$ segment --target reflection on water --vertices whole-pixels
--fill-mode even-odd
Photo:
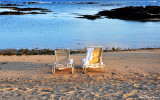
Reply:
[[[124,6],[129,5],[145,5],[145,3],[140,3],[132,2],[134,3],[129,2],[125,4],[119,5],[104,6],[100,6],[102,2],[99,4],[95,4],[91,5],[87,4],[69,4],[61,3],[57,4],[53,3],[49,3],[31,4],[32,5],[27,4],[23,7],[39,7],[49,9],[53,12],[48,12],[47,14],[41,15],[0,15],[0,49],[7,48],[37,48],[35,47],[42,48],[49,48],[53,49],[58,48],[69,48],[74,49],[83,48],[87,46],[96,45],[101,45],[105,48],[119,47],[124,48],[133,48],[156,47],[160,47],[160,22],[141,22],[127,21],[116,19],[100,19],[92,21],[91,20],[74,18],[79,14],[94,14],[101,10],[115,8]],[[153,5],[152,3],[146,2]],[[116,2],[116,3],[122,3],[120,2]]]

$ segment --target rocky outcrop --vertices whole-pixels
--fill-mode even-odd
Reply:
[[[109,10],[106,10],[98,12],[96,15],[80,15],[82,16],[77,18],[84,18],[94,20],[98,18],[101,18],[101,16],[108,18],[113,18],[127,20],[142,21],[160,21],[160,7],[158,6],[150,6],[142,7],[144,6],[137,7],[129,6],[131,7],[126,7]]]
[[[0,9],[3,8],[4,9],[8,9],[13,10],[15,11],[8,11],[0,12],[0,15],[19,15],[32,14],[47,14],[44,12],[52,12],[50,10],[41,8],[26,8],[12,7],[0,7]],[[29,12],[26,12],[27,11]]]

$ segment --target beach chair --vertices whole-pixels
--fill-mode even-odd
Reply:
[[[103,47],[101,46],[96,46],[92,47],[88,47],[87,50],[86,58],[81,60],[83,61],[83,63],[82,67],[84,71],[85,75],[86,73],[86,69],[89,68],[101,68],[102,72],[103,71],[105,70],[105,66],[102,61],[102,59]]]
[[[72,75],[74,72],[74,68],[73,59],[70,59],[70,50],[68,49],[55,49],[55,59],[54,66],[52,68],[52,73],[54,74],[56,70],[56,69],[61,70],[71,68],[72,70]]]

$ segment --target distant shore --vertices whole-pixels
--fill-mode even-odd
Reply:
[[[40,48],[31,49],[25,48],[27,49],[0,49],[0,55],[7,55],[11,56],[14,55],[54,55],[54,50],[52,49],[48,49],[50,48],[46,49],[38,49]],[[146,50],[160,50],[160,48],[146,48],[132,49],[128,48],[126,49],[122,49],[118,47],[118,48],[113,47],[112,49],[104,48],[103,51],[106,52],[111,52],[126,51],[131,51]],[[70,52],[71,54],[84,53],[86,52],[86,48],[82,49],[80,49],[74,50],[70,49]]]

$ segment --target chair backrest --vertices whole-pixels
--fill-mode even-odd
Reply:
[[[68,49],[55,49],[55,56],[56,62],[57,64],[61,64],[66,65],[68,62],[70,58],[70,50]]]
[[[89,61],[90,64],[98,63],[103,60],[102,59],[103,47],[102,46],[97,46],[93,47],[87,47],[90,48],[94,48],[92,55],[92,60]]]

